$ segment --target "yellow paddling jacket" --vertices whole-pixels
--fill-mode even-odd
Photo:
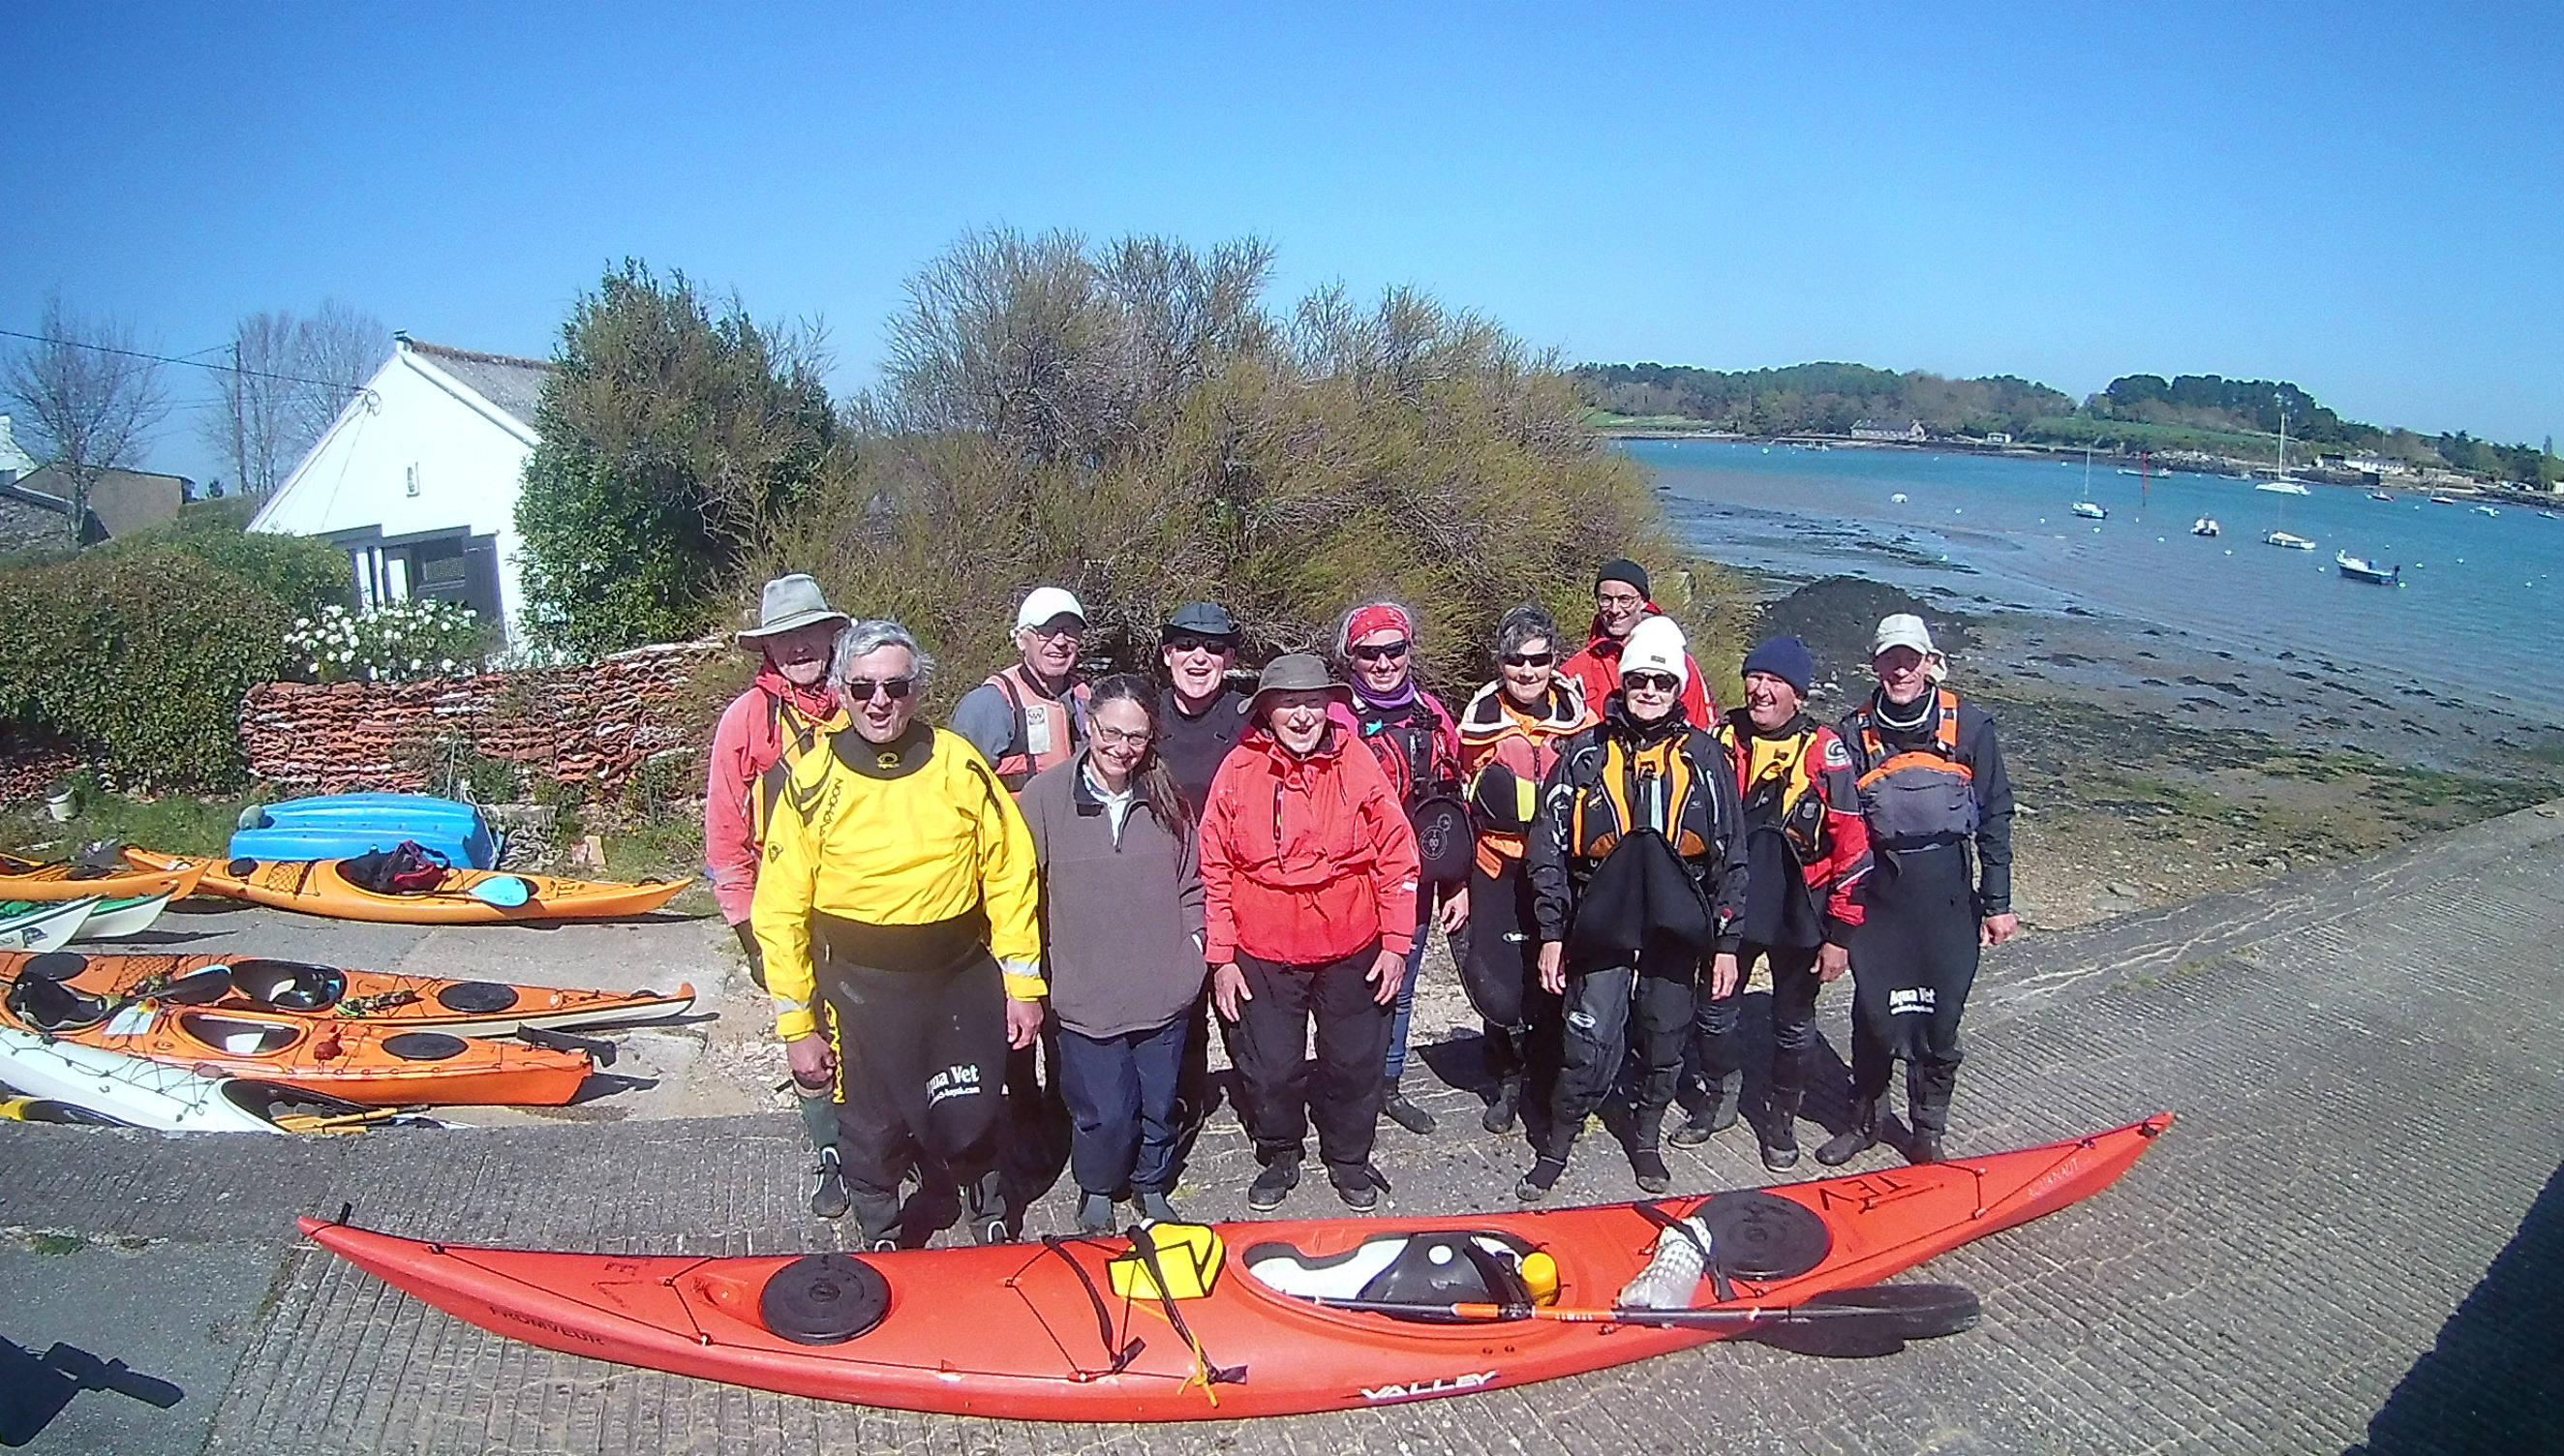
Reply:
[[[874,744],[850,728],[831,736],[827,750],[806,755],[793,769],[768,827],[751,913],[782,1039],[793,1040],[818,1030],[810,1008],[816,986],[809,928],[813,913],[876,928],[932,927],[984,913],[989,950],[1004,967],[1009,996],[1030,1001],[1045,994],[1040,958],[1037,862],[1028,829],[1010,796],[974,747],[952,731],[917,724],[892,744]]]

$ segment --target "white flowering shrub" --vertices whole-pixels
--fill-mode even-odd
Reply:
[[[422,598],[352,613],[333,604],[315,617],[298,617],[283,639],[289,671],[315,682],[397,682],[474,673],[481,669],[486,631],[475,611],[443,600]]]

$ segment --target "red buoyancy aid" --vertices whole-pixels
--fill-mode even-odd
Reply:
[[[1859,729],[1859,787],[1863,811],[1872,839],[1891,845],[1972,835],[1979,823],[1973,771],[1959,756],[1959,699],[1947,689],[1936,689],[1935,724],[1929,744],[1888,755],[1871,707],[1865,707],[1853,718]]]
[[[1035,773],[1068,759],[1085,736],[1085,715],[1091,688],[1084,681],[1073,681],[1063,696],[1051,697],[1020,662],[990,675],[983,681],[1003,693],[1013,712],[1014,726],[1005,750],[990,766],[1009,792],[1019,792]]]

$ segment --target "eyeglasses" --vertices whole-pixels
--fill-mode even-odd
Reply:
[[[1598,605],[1616,608],[1632,608],[1643,606],[1646,599],[1642,595],[1598,592],[1596,598]]]
[[[1233,653],[1236,649],[1235,643],[1231,640],[1184,636],[1167,639],[1164,645],[1169,651],[1181,655],[1197,653],[1208,653],[1218,655]]]
[[[1511,653],[1502,655],[1501,662],[1507,667],[1542,668],[1551,666],[1557,660],[1554,653],[1525,654],[1519,653]]]
[[[1405,658],[1412,644],[1406,640],[1375,646],[1357,646],[1350,649],[1350,656],[1365,662],[1392,661]]]
[[[898,677],[883,680],[851,679],[842,684],[842,692],[849,701],[860,703],[872,701],[877,694],[895,702],[908,699],[914,690],[914,677]]]
[[[1622,684],[1625,689],[1666,693],[1673,693],[1679,690],[1680,680],[1671,674],[1637,671],[1622,674]]]
[[[1107,726],[1097,725],[1093,731],[1095,739],[1100,743],[1144,747],[1152,741],[1153,735],[1150,729],[1126,730]]]

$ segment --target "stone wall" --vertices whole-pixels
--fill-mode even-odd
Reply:
[[[534,780],[585,786],[592,798],[617,793],[643,763],[667,753],[700,752],[708,746],[709,725],[684,725],[694,674],[726,653],[720,641],[705,641],[635,649],[587,666],[503,672],[403,684],[269,684],[253,690],[242,706],[240,734],[253,772],[298,794],[368,790],[440,790],[449,745],[525,765]]]

